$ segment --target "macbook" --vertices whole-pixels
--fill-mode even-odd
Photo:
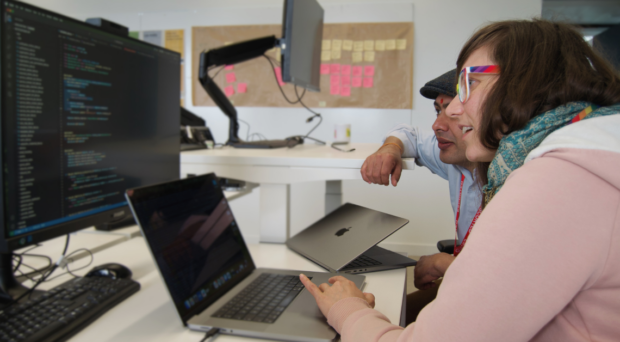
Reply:
[[[127,190],[126,196],[134,216],[140,227],[154,258],[182,322],[193,330],[208,331],[212,328],[219,328],[222,333],[245,336],[293,341],[332,341],[337,334],[327,323],[312,296],[299,281],[300,271],[276,269],[257,269],[254,263],[216,176],[209,174],[167,183]],[[317,285],[326,282],[334,274],[315,272],[303,272]],[[346,276],[359,287],[363,286],[364,276]]]
[[[313,261],[331,272],[350,273],[359,273],[379,271],[416,265],[416,261],[394,252],[375,246],[380,242],[407,224],[408,220],[350,203],[346,203],[323,218],[290,239],[286,243],[290,249]]]

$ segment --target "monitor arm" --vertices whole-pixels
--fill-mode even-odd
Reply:
[[[280,41],[273,36],[269,36],[230,45],[220,48],[207,51],[200,54],[200,64],[198,73],[200,83],[215,103],[230,119],[229,132],[229,137],[226,145],[242,141],[238,136],[239,125],[236,110],[226,96],[208,74],[209,68],[218,66],[231,65],[252,59],[264,55],[266,51],[279,46]]]

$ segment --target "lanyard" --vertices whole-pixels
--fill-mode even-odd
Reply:
[[[460,215],[460,210],[463,186],[465,178],[464,174],[462,174],[461,179],[458,204],[456,216],[456,228],[454,250],[454,255],[455,257],[460,253],[464,246],[473,227],[479,216],[481,212],[481,207],[479,207],[464,238],[460,246],[457,244],[458,240],[458,222]]]

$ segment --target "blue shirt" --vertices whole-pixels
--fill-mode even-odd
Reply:
[[[462,175],[466,176],[463,185],[458,226],[458,244],[460,244],[465,236],[481,204],[481,191],[475,180],[474,176],[466,169],[461,166],[443,163],[439,157],[440,152],[435,134],[431,131],[422,131],[417,128],[404,124],[396,125],[386,136],[393,136],[400,139],[404,145],[403,158],[415,158],[416,164],[426,167],[432,172],[449,181],[449,187],[451,203],[456,219],[457,208],[459,201],[459,196],[461,180]]]

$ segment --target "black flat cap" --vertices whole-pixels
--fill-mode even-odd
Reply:
[[[426,83],[420,90],[420,94],[429,99],[436,99],[440,94],[444,94],[452,97],[456,96],[456,69],[453,69],[434,79]]]

